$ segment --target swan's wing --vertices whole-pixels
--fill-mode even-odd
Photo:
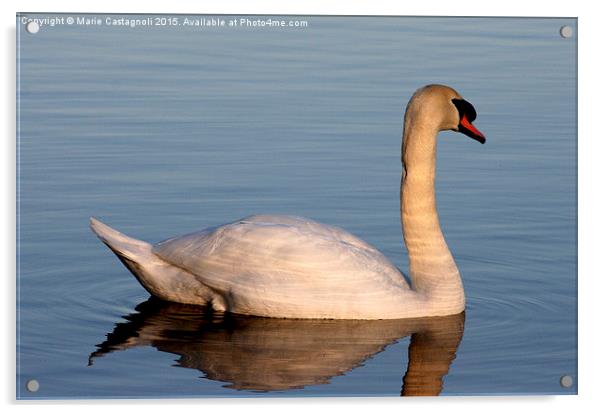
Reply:
[[[320,223],[316,221],[306,218],[294,216],[274,215],[254,215],[241,219],[239,222],[287,225],[301,229],[310,233],[347,243],[356,247],[375,252],[380,253],[376,248],[350,233],[338,227]]]
[[[391,262],[372,246],[341,229],[301,218],[284,216],[253,216],[232,223],[160,242],[153,248],[153,252],[165,260],[198,276],[199,280],[226,298],[226,307],[232,307],[234,300],[238,309],[251,308],[255,311],[260,306],[265,308],[286,306],[294,314],[307,307],[308,302],[326,302],[336,306],[352,303],[361,304],[362,299],[376,300],[390,296],[392,292],[409,288],[401,273]]]

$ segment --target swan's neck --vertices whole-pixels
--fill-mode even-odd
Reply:
[[[464,293],[459,271],[449,250],[441,230],[436,207],[435,188],[436,162],[436,136],[439,131],[437,127],[426,122],[417,122],[406,117],[402,147],[402,156],[403,168],[400,195],[401,218],[404,239],[409,255],[409,272],[413,290],[426,296],[429,303],[439,312],[462,310],[464,306]]]

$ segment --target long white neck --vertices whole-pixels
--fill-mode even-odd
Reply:
[[[429,304],[439,312],[464,310],[464,293],[459,271],[449,250],[441,230],[436,207],[435,188],[436,162],[436,138],[439,131],[438,126],[424,117],[406,116],[402,146],[402,156],[403,168],[400,193],[401,219],[404,239],[409,255],[409,272],[413,290],[426,296]]]

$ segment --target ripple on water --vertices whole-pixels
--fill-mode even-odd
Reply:
[[[497,340],[504,342],[508,341],[508,337],[515,336],[510,345],[516,345],[522,343],[527,347],[528,341],[532,338],[527,334],[522,334],[525,328],[537,329],[539,324],[555,316],[558,309],[547,301],[534,297],[529,297],[525,295],[507,296],[496,296],[494,292],[490,291],[483,294],[468,297],[466,309],[470,335],[484,342],[491,342]]]

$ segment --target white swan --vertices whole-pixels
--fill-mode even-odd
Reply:
[[[292,318],[389,319],[448,315],[463,312],[465,303],[463,287],[459,272],[441,231],[435,201],[436,140],[439,130],[460,131],[484,144],[486,138],[471,123],[477,117],[474,108],[453,89],[442,85],[429,85],[418,90],[409,101],[405,115],[402,151],[401,215],[404,240],[409,253],[411,287],[400,272],[383,254],[370,245],[340,228],[293,216],[255,215],[231,223],[163,241],[153,246],[115,231],[95,218],[91,218],[91,228],[118,257],[152,295],[165,300],[193,304],[209,304],[216,310],[258,316]]]

